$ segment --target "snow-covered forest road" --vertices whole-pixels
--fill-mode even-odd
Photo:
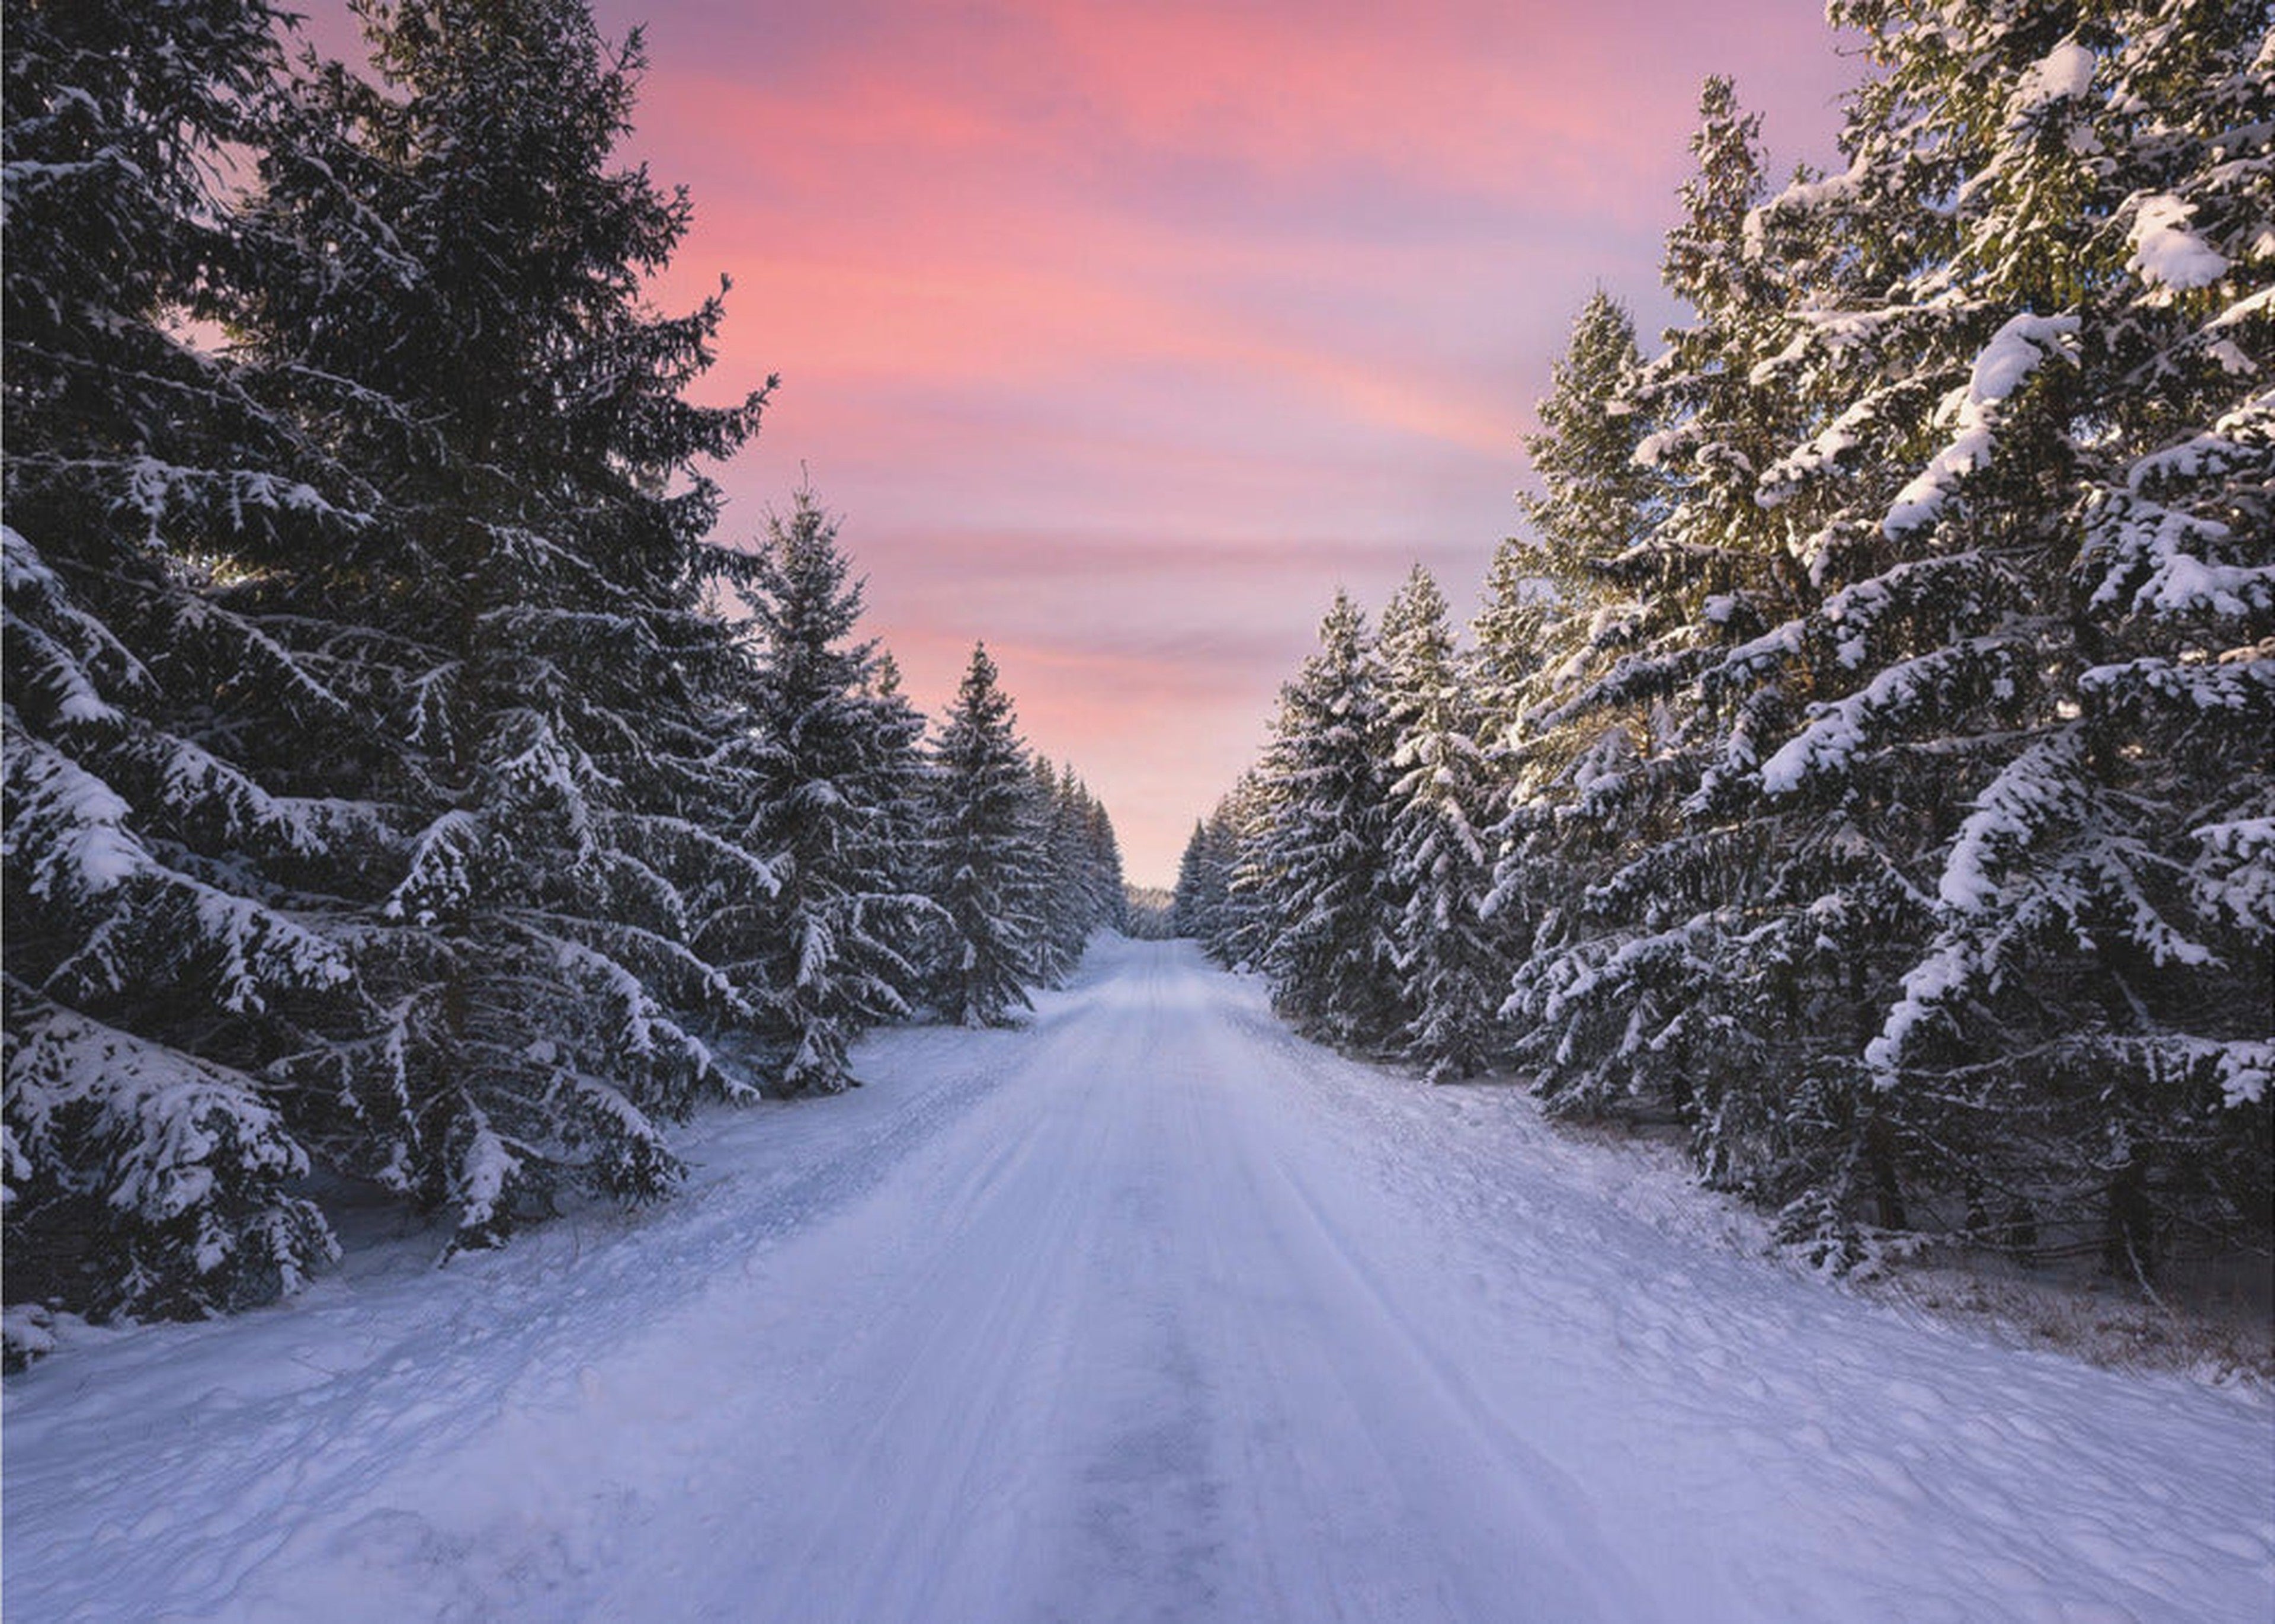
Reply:
[[[2275,1420],[2266,1407],[2172,1379],[2116,1376],[1901,1318],[1713,1240],[1714,1203],[1636,1159],[1552,1136],[1515,1090],[1429,1087],[1341,1061],[1287,1035],[1251,984],[1207,970],[1190,944],[1104,941],[1027,1031],[883,1033],[855,1055],[871,1086],[838,1099],[712,1115],[686,1136],[697,1173],[680,1199],[635,1215],[594,1210],[435,1273],[427,1236],[368,1243],[297,1303],[228,1322],[87,1334],[6,1389],[4,1605],[9,1619],[1048,1620],[2265,1620],[2275,1589]]]

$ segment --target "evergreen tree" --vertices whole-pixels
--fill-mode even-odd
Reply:
[[[1341,592],[1320,628],[1320,647],[1286,687],[1260,773],[1266,804],[1247,865],[1271,935],[1260,963],[1272,980],[1276,1004],[1302,1029],[1352,1046],[1385,1044],[1405,1024],[1388,919],[1384,850],[1388,824],[1385,774],[1387,760],[1379,669],[1364,616]]]
[[[1857,1063],[1877,1109],[1897,1123],[1912,1176],[1965,1198],[1977,1227],[2026,1212],[2030,1229],[2097,1227],[2113,1265],[2144,1272],[2179,1227],[2232,1234],[2261,1224],[2268,1196],[2268,850],[2257,839],[2273,809],[2266,741],[2275,725],[2275,522],[2268,503],[2267,325],[2251,318],[2269,283],[2249,244],[2270,198],[2268,41],[2264,7],[2212,4],[1989,12],[1932,31],[1887,6],[1848,7],[1884,69],[1852,103],[1847,175],[1780,197],[1765,215],[1863,245],[1873,276],[1845,275],[1801,313],[1769,387],[1818,389],[1841,403],[1827,428],[1784,459],[1777,496],[1817,502],[1853,542],[1818,561],[1823,604],[1780,631],[1774,660],[1742,676],[1807,694],[1808,708],[1757,771],[1772,806],[1865,808],[1921,903],[1892,936],[1901,955],[1874,988]]]
[[[1086,784],[1068,766],[1058,779],[1058,794],[1074,805],[1075,844],[1082,857],[1078,880],[1083,896],[1083,940],[1094,930],[1129,930],[1129,884],[1122,874],[1122,841],[1115,833],[1115,820]]]
[[[946,915],[935,969],[935,999],[945,1017],[966,1027],[1002,1024],[1012,1008],[1032,1008],[1025,988],[1037,978],[1045,921],[1032,767],[1017,734],[1012,701],[1000,686],[995,664],[978,645],[933,749],[933,880],[929,893]]]
[[[1181,863],[1172,915],[1174,933],[1198,940],[1213,958],[1228,966],[1248,964],[1256,959],[1264,923],[1251,887],[1236,896],[1236,878],[1251,855],[1249,846],[1266,798],[1256,773],[1245,772],[1232,791],[1220,800],[1206,819],[1198,821]]]
[[[1246,970],[1265,963],[1277,925],[1266,903],[1272,870],[1266,844],[1274,797],[1258,768],[1244,771],[1227,797],[1213,809],[1206,824],[1210,865],[1220,878],[1210,882],[1211,911],[1206,918],[1203,944],[1213,959],[1231,968]]]
[[[1182,855],[1172,898],[1169,925],[1173,934],[1180,939],[1203,939],[1213,919],[1214,908],[1221,908],[1222,865],[1212,861],[1206,821],[1197,820]]]
[[[1489,1062],[1494,1020],[1508,973],[1499,941],[1482,911],[1493,890],[1493,867],[1484,828],[1490,823],[1491,786],[1476,736],[1481,719],[1465,664],[1457,654],[1443,596],[1429,572],[1418,565],[1383,614],[1381,646],[1388,767],[1386,887],[1393,908],[1388,928],[1403,1005],[1411,1014],[1402,1034],[1407,1055],[1423,1064],[1432,1082],[1472,1076]]]
[[[1717,997],[1743,915],[1736,898],[1759,857],[1745,833],[1692,826],[1683,811],[1708,764],[1706,728],[1696,686],[1718,646],[1748,630],[1749,607],[1782,578],[1781,548],[1752,502],[1752,474],[1773,431],[1743,382],[1781,284],[1748,253],[1748,212],[1765,190],[1757,119],[1741,110],[1727,79],[1705,84],[1682,218],[1669,236],[1664,279],[1694,314],[1649,366],[1630,372],[1620,317],[1603,301],[1584,312],[1534,451],[1556,475],[1531,511],[1559,564],[1561,623],[1547,629],[1552,675],[1523,716],[1494,914],[1534,921],[1532,951],[1517,971],[1507,1011],[1518,1025],[1520,1055],[1538,1067],[1543,1088],[1565,1108],[1675,1115],[1693,1124],[1710,1168],[1725,1141],[1712,1095],[1722,1079],[1749,1076],[1762,1060],[1758,1041]],[[1583,476],[1599,444],[1615,447],[1631,442],[1650,480],[1607,488]]]
[[[1579,916],[1593,827],[1621,792],[1636,784],[1636,744],[1649,736],[1648,711],[1605,694],[1604,685],[1651,622],[1647,593],[1653,526],[1663,515],[1663,480],[1637,460],[1651,422],[1635,400],[1643,363],[1626,309],[1599,289],[1576,316],[1566,352],[1553,366],[1553,389],[1538,408],[1541,428],[1523,442],[1542,491],[1519,496],[1531,532],[1504,540],[1496,551],[1474,631],[1482,736],[1495,793],[1495,885],[1484,910],[1512,945],[1538,928],[1555,935]]]
[[[1062,987],[1080,957],[1090,926],[1079,808],[1048,758],[1034,759],[1030,815],[1033,823],[1034,874],[1041,925],[1035,944],[1034,979],[1044,987]]]
[[[871,714],[878,734],[873,762],[881,814],[879,825],[879,869],[893,894],[925,898],[933,868],[930,829],[933,805],[932,769],[924,744],[928,721],[906,696],[897,662],[888,650],[880,647],[859,691],[874,704]]]
[[[611,52],[578,0],[374,0],[361,8],[377,80],[311,64],[290,125],[264,153],[253,227],[266,248],[258,284],[237,315],[280,396],[372,475],[382,495],[372,522],[329,562],[274,589],[312,646],[347,646],[400,841],[355,899],[367,912],[355,961],[387,1009],[382,1040],[340,1080],[323,1146],[332,1161],[456,1214],[458,1245],[491,1244],[563,1187],[653,1197],[678,1175],[658,1122],[684,1112],[702,1089],[747,1092],[699,1036],[703,1023],[748,1023],[753,1011],[734,980],[692,946],[713,914],[774,888],[772,867],[730,836],[757,787],[721,758],[748,664],[707,600],[737,557],[707,542],[719,495],[694,465],[730,453],[755,430],[760,395],[734,408],[694,407],[682,393],[708,363],[718,300],[678,319],[654,314],[640,294],[687,230],[687,200],[610,162],[628,123],[641,60],[638,34]]]
[[[310,1162],[295,1122],[296,1082],[314,1059],[336,1054],[374,1020],[328,898],[338,849],[370,834],[369,809],[336,795],[310,798],[302,763],[333,760],[348,710],[322,666],[287,649],[227,589],[353,532],[366,491],[248,392],[244,367],[185,338],[191,319],[210,318],[243,253],[214,178],[225,147],[261,140],[278,65],[280,15],[262,0],[189,0],[169,10],[160,49],[146,7],[89,0],[12,9],[4,64],[4,716],[5,1110],[0,1130],[10,1300],[95,1313],[199,1313],[257,1301],[294,1286],[334,1250],[329,1228],[299,1187]]]
[[[1642,363],[1629,313],[1599,289],[1576,317],[1565,354],[1553,365],[1552,393],[1539,405],[1540,429],[1523,442],[1542,491],[1519,497],[1531,533],[1503,540],[1489,570],[1485,604],[1474,625],[1481,700],[1499,744],[1526,729],[1523,713],[1550,697],[1574,697],[1636,639],[1651,610],[1644,590],[1654,525],[1663,517],[1663,480],[1637,458],[1652,422],[1635,399]]]
[[[756,905],[752,956],[729,965],[788,1054],[778,1075],[783,1092],[834,1091],[847,1085],[847,1046],[870,1024],[907,1015],[918,973],[902,945],[914,941],[926,905],[901,883],[907,865],[896,818],[914,744],[904,703],[881,687],[880,656],[875,641],[852,641],[863,608],[863,583],[851,579],[833,519],[802,489],[789,520],[772,520],[765,545],[742,588],[757,668],[752,708],[754,800],[738,838],[747,848],[769,854],[780,882],[775,895]]]

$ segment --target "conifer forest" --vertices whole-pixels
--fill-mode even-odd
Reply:
[[[0,1604],[11,1619],[606,1621],[1770,1624],[2080,1619],[2264,1624],[2275,1587],[2275,9],[2265,0],[1828,0],[1632,3],[1020,0],[9,0],[0,26],[0,1271],[6,1383]],[[1772,161],[1769,112],[1825,111],[1816,162]],[[1817,79],[1775,29],[1821,33],[1848,88]]]
[[[492,1247],[572,1190],[639,1203],[666,1196],[684,1172],[660,1131],[705,1100],[844,1089],[852,1039],[920,1006],[985,1024],[1062,978],[1090,931],[1121,918],[1115,830],[1075,771],[1031,758],[984,646],[932,743],[885,650],[861,632],[863,585],[819,500],[806,491],[750,546],[722,533],[709,464],[757,434],[768,388],[729,408],[691,405],[724,303],[659,314],[640,291],[689,227],[688,200],[611,158],[632,113],[641,42],[605,43],[579,0],[457,0],[364,6],[372,57],[352,67],[297,55],[268,0],[74,0],[11,14],[6,71],[6,1219],[9,1300],[98,1316],[205,1313],[290,1293],[334,1255],[323,1181],[374,1185],[450,1224],[452,1249]]]
[[[1848,103],[1843,172],[1766,173],[1757,127],[1724,79],[1708,79],[1662,277],[1690,318],[1648,344],[1608,289],[1579,311],[1526,448],[1541,485],[1492,564],[1466,649],[1438,584],[1419,568],[1379,616],[1338,595],[1252,768],[1193,830],[1175,891],[1177,928],[1269,979],[1275,1004],[1306,1031],[1450,1078],[1513,1069],[1558,1113],[1681,1127],[1703,1178],[1767,1205],[1788,1239],[1837,1269],[1931,1235],[2032,1257],[2086,1254],[2143,1281],[2171,1255],[2270,1249],[2275,910],[2275,78],[2263,6],[1923,7],[1862,0],[1830,11],[1869,42],[1870,72]]]

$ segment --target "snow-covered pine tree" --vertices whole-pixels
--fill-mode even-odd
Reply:
[[[1228,966],[1252,963],[1262,956],[1257,948],[1252,890],[1234,896],[1234,883],[1247,851],[1248,836],[1259,820],[1265,795],[1256,771],[1244,770],[1233,790],[1221,797],[1206,819],[1198,821],[1182,862],[1172,911],[1175,933],[1197,940],[1212,957]]]
[[[1049,866],[1062,890],[1051,898],[1050,913],[1063,977],[1079,963],[1092,933],[1102,929],[1122,930],[1126,923],[1127,909],[1119,844],[1109,816],[1069,764],[1062,765],[1051,787],[1049,804]]]
[[[1320,647],[1281,690],[1281,706],[1259,771],[1264,807],[1243,864],[1268,940],[1260,964],[1272,980],[1275,1004],[1302,1029],[1349,1046],[1374,1047],[1388,1043],[1408,1020],[1398,982],[1385,871],[1387,759],[1379,664],[1364,614],[1340,591],[1319,630]]]
[[[967,1027],[1001,1024],[1014,1008],[1031,1008],[1026,989],[1037,978],[1040,940],[1046,928],[1033,774],[1016,728],[1014,706],[983,644],[977,646],[933,750],[933,811],[929,837],[933,870],[929,894],[945,914],[933,965],[934,1000],[945,1018]]]
[[[1383,613],[1380,646],[1388,783],[1385,880],[1394,966],[1409,1020],[1400,1035],[1405,1055],[1423,1065],[1431,1082],[1472,1076],[1489,1063],[1496,1046],[1495,1019],[1509,972],[1499,937],[1483,913],[1493,888],[1493,861],[1485,830],[1492,823],[1493,787],[1477,736],[1483,721],[1467,664],[1456,649],[1445,599],[1431,573],[1418,564]]]
[[[1054,768],[1048,760],[1039,757],[1034,764],[1036,804],[1039,835],[1038,881],[1041,888],[1045,926],[1038,960],[1038,978],[1046,986],[1062,986],[1080,962],[1092,933],[1102,928],[1121,929],[1127,916],[1120,850],[1109,816],[1068,763]]]
[[[878,733],[874,759],[882,818],[877,827],[881,844],[876,855],[878,868],[893,893],[925,898],[933,871],[930,839],[933,804],[932,765],[924,744],[930,722],[906,695],[897,661],[888,650],[880,647],[860,691],[875,705],[872,714]],[[907,948],[920,957],[924,933],[920,930]],[[924,963],[917,962],[919,985],[924,979]]]
[[[1206,820],[1198,819],[1182,852],[1170,908],[1169,928],[1175,937],[1200,940],[1206,933],[1213,917],[1213,905],[1221,907],[1222,865],[1212,862]]]
[[[1808,691],[1776,671],[1795,620],[1818,612],[1836,561],[1858,548],[1858,527],[1833,505],[1791,489],[1794,446],[1829,462],[1856,427],[1838,391],[1787,370],[1795,334],[1844,282],[1886,278],[1886,253],[1921,252],[1926,232],[1900,246],[1828,229],[1823,221],[1764,211],[1757,203],[1733,223],[1725,209],[1670,239],[1669,275],[1702,318],[1646,374],[1643,391],[1676,427],[1656,450],[1678,480],[1662,530],[1690,552],[1716,561],[1693,608],[1705,657],[1690,704],[1689,788],[1667,849],[1688,857],[1718,908],[1712,929],[1691,939],[1704,974],[1694,1023],[1712,1034],[1690,1076],[1697,1150],[1709,1177],[1786,1209],[1789,1234],[1851,1260],[1856,1217],[1892,1228],[1908,1225],[1906,1145],[1900,1125],[1867,1086],[1857,1054],[1875,1004],[1918,920],[1918,895],[1902,866],[1917,837],[1924,782],[1886,795],[1767,804],[1752,792],[1757,768],[1807,706]],[[1791,193],[1840,190],[1803,170]],[[1747,195],[1761,195],[1757,163]]]
[[[677,319],[655,315],[641,295],[688,227],[687,200],[613,163],[642,65],[638,36],[607,49],[579,0],[374,0],[361,6],[376,80],[313,63],[296,86],[296,117],[264,155],[252,224],[265,246],[259,287],[234,314],[283,397],[384,487],[384,509],[326,567],[278,587],[314,646],[351,648],[404,841],[354,899],[366,911],[354,956],[389,1017],[367,1064],[344,1078],[327,1152],[337,1164],[454,1213],[459,1245],[490,1244],[563,1188],[598,1188],[633,1200],[661,1193],[679,1172],[658,1126],[707,1088],[742,1091],[697,1034],[701,1021],[747,1022],[748,1001],[692,944],[708,913],[772,888],[770,865],[730,837],[754,790],[721,756],[748,665],[707,598],[737,556],[706,541],[720,499],[695,464],[729,453],[755,430],[760,395],[734,408],[696,407],[683,394],[707,364],[719,301]]]
[[[1742,111],[1727,79],[1707,80],[1682,218],[1668,236],[1665,283],[1694,313],[1655,360],[1630,377],[1615,313],[1600,305],[1585,313],[1533,452],[1563,474],[1531,508],[1579,623],[1546,635],[1575,653],[1555,661],[1538,699],[1526,710],[1503,866],[1493,910],[1536,919],[1533,949],[1517,972],[1506,1010],[1546,1091],[1567,1109],[1676,1114],[1692,1124],[1710,1170],[1716,1167],[1726,1124],[1710,1099],[1716,1080],[1750,1076],[1762,1061],[1762,1037],[1735,1023],[1720,996],[1748,884],[1761,855],[1746,831],[1691,826],[1683,809],[1708,761],[1697,684],[1718,645],[1744,632],[1757,600],[1776,597],[1788,568],[1752,499],[1753,472],[1775,440],[1776,404],[1757,401],[1746,387],[1747,370],[1784,292],[1775,269],[1748,259],[1745,222],[1765,187],[1757,118]],[[1635,451],[1653,476],[1639,488],[1610,490],[1578,476],[1598,436],[1617,442],[1649,424]]]
[[[1576,696],[1646,631],[1652,608],[1644,593],[1652,528],[1664,514],[1664,480],[1636,459],[1651,423],[1634,398],[1642,363],[1629,315],[1621,305],[1599,288],[1577,314],[1564,355],[1553,365],[1551,393],[1538,404],[1540,428],[1524,442],[1541,490],[1518,497],[1531,532],[1506,539],[1495,551],[1482,608],[1473,625],[1480,699],[1498,745],[1523,727],[1523,714],[1544,700]]]
[[[1637,459],[1651,423],[1634,398],[1643,362],[1626,308],[1599,289],[1580,311],[1525,449],[1542,488],[1519,496],[1530,531],[1504,540],[1496,550],[1473,633],[1484,747],[1495,795],[1495,886],[1485,909],[1496,930],[1514,945],[1545,929],[1553,943],[1580,918],[1599,823],[1616,814],[1650,730],[1648,711],[1602,686],[1655,628],[1648,594],[1653,526],[1664,515],[1664,480]]]
[[[2275,517],[2270,511],[2269,144],[2271,44],[2261,5],[1993,9],[1930,26],[1898,6],[1839,7],[1869,38],[1882,70],[1853,99],[1845,176],[1791,190],[1763,213],[1772,230],[1803,221],[1848,245],[1848,272],[1802,308],[1765,383],[1840,399],[1840,410],[1778,465],[1765,495],[1821,509],[1813,569],[1825,601],[1765,639],[1750,682],[1807,695],[1809,708],[1758,764],[1758,785],[1775,804],[1863,809],[1884,826],[1908,822],[1914,908],[1856,1056],[1878,1112],[1901,1125],[1907,1163],[1978,1229],[2024,1212],[2036,1233],[2098,1234],[2114,1265],[2142,1270],[2179,1233],[2264,1231],[2268,1199],[2269,734],[2275,726]]]
[[[1081,856],[1080,880],[1087,915],[1084,936],[1101,929],[1120,932],[1128,929],[1130,903],[1119,839],[1107,810],[1069,766],[1062,772],[1060,792],[1076,806],[1077,845]]]
[[[1277,925],[1266,903],[1273,872],[1266,842],[1274,802],[1273,793],[1263,779],[1259,766],[1245,769],[1207,820],[1211,860],[1221,871],[1223,889],[1202,942],[1212,958],[1231,969],[1248,970],[1266,962]]]
[[[299,1187],[309,1159],[291,1120],[292,1062],[331,1053],[372,1019],[323,898],[335,850],[368,820],[348,800],[300,795],[357,724],[320,663],[299,657],[224,597],[222,587],[351,533],[363,491],[247,393],[242,368],[185,339],[186,318],[210,317],[241,246],[213,182],[226,146],[259,140],[279,58],[280,14],[261,0],[183,0],[157,26],[145,5],[82,0],[11,11],[4,68],[4,718],[5,1108],[1,1129],[9,1301],[32,1315],[51,1303],[81,1313],[204,1313],[291,1288],[333,1250],[330,1233]]]
[[[913,748],[903,701],[881,687],[877,643],[856,638],[865,594],[837,541],[837,523],[802,488],[788,519],[774,518],[749,578],[739,585],[756,666],[751,707],[753,801],[737,839],[774,863],[780,888],[771,897],[753,895],[746,921],[722,915],[694,938],[697,948],[723,960],[763,1015],[763,1031],[787,1053],[777,1078],[782,1092],[836,1091],[848,1084],[847,1047],[869,1025],[908,1014],[918,974],[909,956],[930,905],[905,887],[896,818]],[[746,929],[748,946],[730,949],[728,940]]]
[[[1089,906],[1077,804],[1063,792],[1060,772],[1047,758],[1038,755],[1032,762],[1032,815],[1035,822],[1036,880],[1041,925],[1035,940],[1034,980],[1047,988],[1063,986],[1078,962],[1089,933]]]

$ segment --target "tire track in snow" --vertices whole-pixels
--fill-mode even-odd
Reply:
[[[1635,1166],[1557,1139],[1507,1091],[1428,1089],[1297,1042],[1262,1010],[1256,986],[1205,970],[1189,945],[1110,942],[1024,1033],[886,1033],[858,1056],[874,1086],[846,1099],[710,1120],[689,1141],[699,1175],[680,1204],[542,1234],[446,1273],[360,1265],[298,1305],[223,1326],[147,1328],[78,1348],[9,1388],[7,1608],[30,1618],[958,1620],[1717,1619],[2264,1619],[2275,1577],[2275,1437],[2265,1412],[2171,1382],[2121,1378],[1922,1327],[1636,1214],[1614,1187]]]

